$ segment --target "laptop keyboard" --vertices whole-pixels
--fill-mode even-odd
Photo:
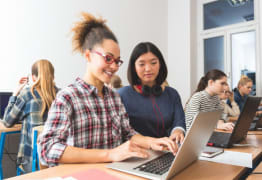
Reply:
[[[133,169],[138,169],[138,170],[150,173],[161,175],[168,171],[175,157],[171,152],[168,152],[150,161],[136,167]]]

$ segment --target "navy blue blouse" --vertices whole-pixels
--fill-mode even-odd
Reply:
[[[240,111],[242,111],[243,107],[248,96],[247,95],[241,96],[241,95],[238,89],[236,87],[234,90],[234,99],[237,104],[238,104]],[[229,100],[227,100],[227,104],[229,104],[232,108],[232,106]]]
[[[159,137],[169,136],[171,131],[175,128],[179,128],[185,131],[186,127],[185,126],[185,116],[181,102],[180,96],[176,90],[170,87],[166,87],[162,94],[157,97],[152,96],[146,97],[136,91],[130,86],[127,86],[117,90],[120,95],[123,103],[129,116],[131,126],[138,132],[144,136]]]

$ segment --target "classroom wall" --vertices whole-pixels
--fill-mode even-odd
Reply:
[[[27,76],[34,61],[43,58],[49,59],[55,67],[55,77],[56,82],[59,87],[64,87],[73,81],[78,76],[82,77],[85,71],[85,60],[78,54],[72,53],[71,38],[70,30],[74,22],[79,20],[80,11],[86,11],[96,15],[100,15],[106,19],[108,25],[116,35],[120,44],[121,56],[125,63],[120,69],[118,73],[123,79],[123,84],[127,85],[126,73],[127,69],[128,61],[131,51],[136,44],[141,41],[150,41],[156,44],[161,50],[167,59],[167,0],[95,0],[41,0],[1,0],[0,13],[0,20],[1,24],[0,33],[0,47],[1,51],[0,56],[0,76],[1,80],[0,87],[0,91],[12,91],[16,86],[18,81],[21,76]]]
[[[191,16],[190,10],[191,8],[191,4],[190,0],[168,0],[168,43],[168,66],[169,72],[168,77],[168,81],[171,86],[177,89],[181,97],[183,106],[191,94],[191,76],[193,73],[191,69],[191,62],[190,57],[191,59],[190,53],[191,54],[190,50],[191,42],[190,37],[191,39],[191,29],[190,31],[191,26],[190,22]]]

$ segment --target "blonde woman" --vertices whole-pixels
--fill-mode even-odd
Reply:
[[[3,123],[6,127],[11,127],[15,124],[19,122],[23,123],[19,148],[17,158],[17,165],[23,168],[26,173],[31,171],[32,167],[32,140],[31,135],[33,127],[43,125],[47,117],[48,109],[50,108],[51,104],[55,97],[57,89],[56,89],[54,81],[54,68],[52,64],[47,60],[39,60],[33,64],[32,69],[32,74],[33,86],[24,87],[28,82],[28,77],[23,77],[20,79],[18,88],[14,91],[12,96],[10,97],[9,102],[4,114]]]
[[[239,107],[240,111],[242,111],[243,107],[248,95],[249,95],[252,90],[253,82],[251,79],[246,76],[242,76],[238,83],[237,89],[236,87],[234,90],[234,98]],[[228,101],[227,103],[231,106],[233,105]]]

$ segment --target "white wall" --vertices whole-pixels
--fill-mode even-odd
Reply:
[[[191,4],[190,0],[168,0],[168,66],[169,72],[168,77],[168,81],[171,86],[177,89],[181,97],[183,105],[187,101],[191,94],[191,76],[190,47],[191,45],[190,40],[191,32],[190,17],[191,13],[190,12]]]
[[[124,85],[127,85],[127,81],[126,74],[129,56],[134,46],[141,41],[150,41],[156,44],[161,50],[167,59],[167,0],[93,0],[11,0],[1,0],[0,13],[0,20],[1,24],[0,33],[0,82],[0,91],[11,91],[15,88],[20,77],[28,75],[33,62],[41,58],[49,59],[55,67],[56,73],[56,82],[59,87],[64,87],[70,83],[78,76],[82,77],[85,70],[85,60],[78,54],[72,54],[70,29],[75,21],[79,20],[80,11],[90,12],[95,15],[100,15],[107,20],[109,26],[116,35],[120,43],[121,55],[125,61],[118,74],[122,77]],[[179,85],[179,91],[182,85]]]

